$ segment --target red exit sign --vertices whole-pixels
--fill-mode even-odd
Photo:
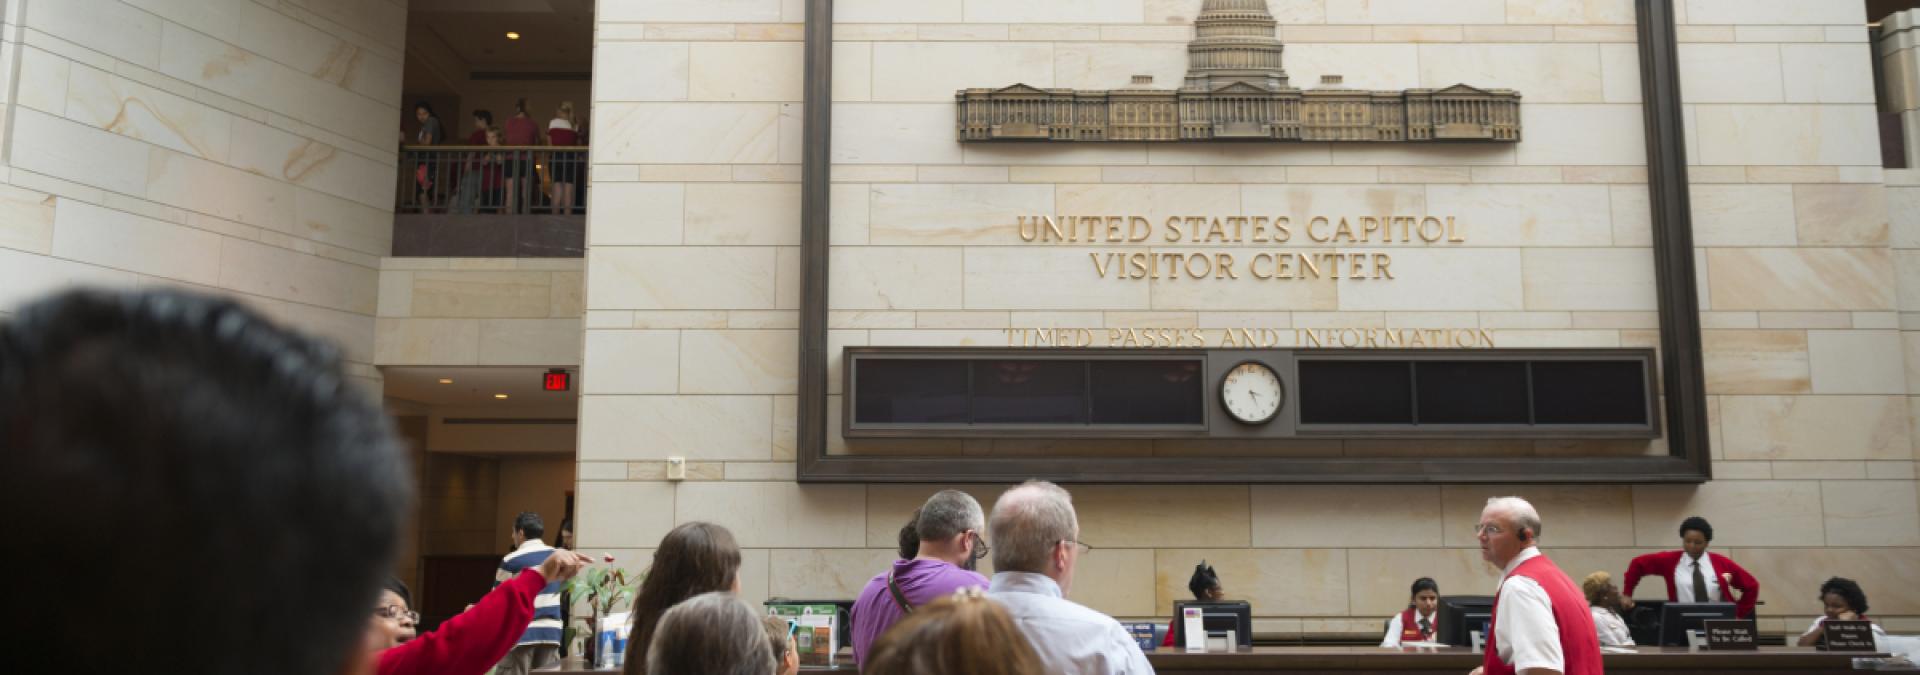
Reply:
[[[543,376],[543,388],[547,391],[569,391],[571,387],[571,375],[569,371],[556,369],[546,372]]]

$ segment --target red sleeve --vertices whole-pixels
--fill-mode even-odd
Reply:
[[[534,616],[534,598],[547,583],[537,571],[529,569],[491,591],[470,609],[442,623],[438,629],[379,654],[376,675],[482,675],[504,658],[524,632]]]
[[[1626,574],[1621,591],[1622,596],[1631,597],[1640,580],[1648,576],[1655,576],[1666,577],[1660,562],[1665,557],[1665,553],[1654,553],[1633,557]]]
[[[1737,608],[1737,616],[1741,618],[1753,618],[1756,607],[1759,588],[1757,578],[1725,556],[1709,553],[1715,569],[1731,576],[1731,583],[1723,585],[1732,587],[1723,591],[1731,596],[1731,589],[1738,589],[1742,592],[1735,600]]]

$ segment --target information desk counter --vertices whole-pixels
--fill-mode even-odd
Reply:
[[[1481,654],[1464,648],[1428,649],[1390,649],[1374,647],[1256,647],[1251,651],[1228,653],[1188,653],[1165,649],[1146,654],[1159,675],[1205,674],[1210,675],[1243,675],[1310,672],[1367,675],[1464,675],[1481,664]],[[1803,647],[1761,647],[1755,651],[1691,652],[1684,648],[1641,647],[1633,654],[1605,654],[1606,672],[1630,672],[1642,675],[1679,675],[1708,672],[1739,673],[1750,675],[1836,674],[1853,672],[1852,659],[1859,657],[1886,657],[1882,654],[1858,653],[1831,653]],[[848,657],[839,668],[802,667],[802,672],[857,673]],[[571,664],[562,672],[583,675],[594,673]]]

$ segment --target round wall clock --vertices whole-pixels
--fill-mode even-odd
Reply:
[[[1250,425],[1267,423],[1276,416],[1283,404],[1285,393],[1280,378],[1268,365],[1255,361],[1245,361],[1230,369],[1221,382],[1220,396],[1222,404],[1230,415],[1239,422]]]

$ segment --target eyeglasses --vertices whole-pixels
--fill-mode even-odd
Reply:
[[[381,618],[397,620],[403,618],[409,621],[418,624],[420,616],[417,612],[409,611],[398,605],[387,605],[389,606],[378,607],[373,610],[373,614]]]
[[[1060,542],[1072,544],[1078,548],[1078,553],[1084,555],[1092,550],[1092,546],[1083,542],[1073,539],[1064,539]]]
[[[1484,534],[1491,536],[1497,536],[1504,533],[1504,529],[1495,524],[1477,524],[1474,529],[1475,535]]]
[[[980,560],[986,558],[989,554],[990,548],[982,536],[976,531],[969,531],[969,534],[974,544],[974,549],[972,555],[972,560]]]

